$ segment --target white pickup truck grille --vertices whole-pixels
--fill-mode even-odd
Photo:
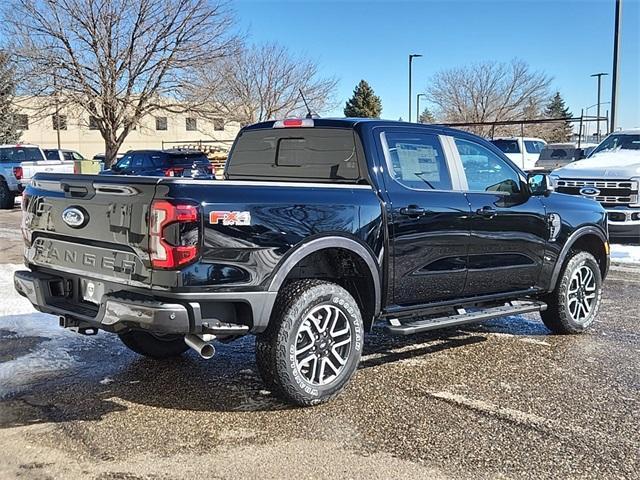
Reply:
[[[575,195],[581,195],[595,200],[607,206],[638,204],[638,182],[629,180],[579,180],[559,179],[557,182],[556,191],[563,193]],[[586,188],[591,188],[599,191],[591,196],[580,191]]]

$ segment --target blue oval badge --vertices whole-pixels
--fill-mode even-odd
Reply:
[[[88,218],[82,210],[76,207],[68,207],[63,211],[62,216],[62,220],[69,226],[73,228],[79,228],[85,225]]]
[[[600,190],[596,188],[592,187],[584,187],[580,189],[580,194],[584,196],[592,197],[600,195]]]

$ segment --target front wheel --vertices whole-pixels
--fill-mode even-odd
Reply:
[[[144,331],[132,330],[118,335],[121,341],[131,350],[141,355],[156,359],[166,359],[176,357],[182,354],[189,348],[184,341],[184,337],[180,335],[156,335]]]
[[[552,332],[560,334],[572,334],[584,332],[593,322],[599,310],[602,294],[602,278],[598,263],[593,255],[587,252],[577,252],[567,262],[557,283],[556,289],[545,298],[548,307],[546,311],[541,312],[541,316],[544,323]]]
[[[265,383],[274,393],[290,403],[306,406],[324,403],[339,394],[355,372],[359,362],[363,345],[364,329],[361,314],[356,301],[344,288],[329,282],[309,279],[289,283],[280,293],[267,330],[256,338],[256,358],[259,371]]]

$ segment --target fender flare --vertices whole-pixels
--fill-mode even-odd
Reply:
[[[291,270],[303,259],[309,255],[317,251],[330,248],[338,248],[347,250],[359,256],[366,264],[370,271],[373,282],[375,299],[374,316],[379,315],[381,308],[381,283],[379,270],[376,262],[371,252],[363,245],[357,241],[343,236],[326,236],[307,241],[288,254],[278,267],[269,284],[268,291],[273,292],[279,291],[285,279]]]
[[[568,238],[559,254],[551,276],[551,279],[549,289],[550,292],[554,290],[559,276],[567,256],[569,252],[578,239],[586,235],[593,234],[599,237],[603,243],[603,244],[609,241],[606,235],[601,229],[594,226],[585,226],[579,228],[571,234]]]

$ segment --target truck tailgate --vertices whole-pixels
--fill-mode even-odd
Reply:
[[[149,257],[148,213],[155,194],[157,179],[146,177],[127,177],[125,184],[122,177],[55,174],[38,174],[25,191],[23,230],[27,245],[25,257],[32,266],[47,267],[80,275],[114,281],[135,286],[148,287],[152,281]]]
[[[70,174],[74,173],[74,161],[48,160],[42,160],[40,161],[22,162],[21,165],[23,172],[22,183],[25,184],[38,173],[68,173]]]

